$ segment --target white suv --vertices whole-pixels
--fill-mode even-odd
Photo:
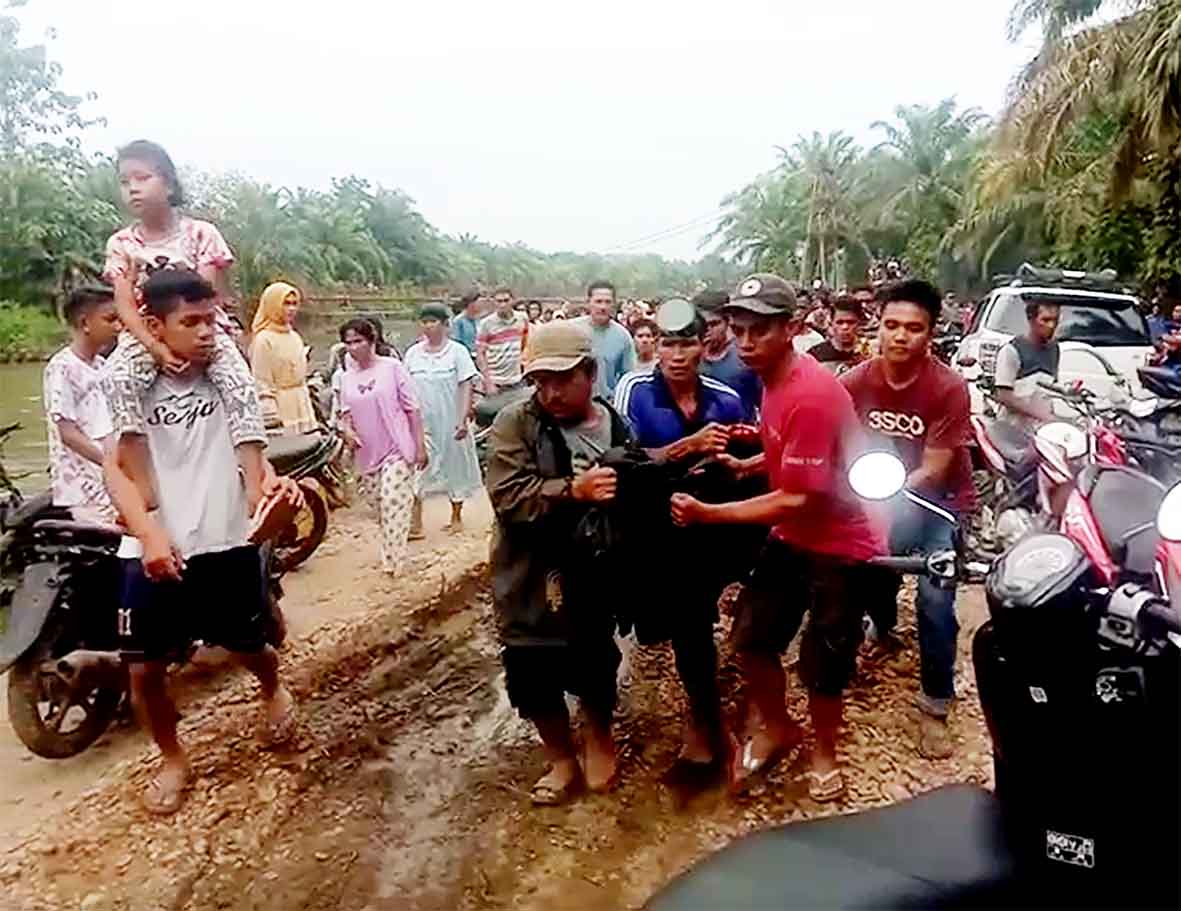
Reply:
[[[994,289],[976,311],[953,361],[954,368],[968,381],[974,414],[983,410],[983,398],[975,383],[981,375],[994,376],[998,351],[1014,336],[1029,331],[1024,306],[1032,300],[1061,305],[1061,317],[1056,338],[1062,345],[1058,380],[1066,385],[1077,380],[1107,401],[1122,399],[1141,388],[1136,369],[1147,364],[1153,351],[1149,330],[1134,295],[1116,287],[1108,275],[1035,269],[1024,265],[1012,283]]]

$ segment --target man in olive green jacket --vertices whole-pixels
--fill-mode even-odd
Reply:
[[[573,323],[557,322],[537,326],[530,334],[522,368],[536,389],[531,397],[507,406],[497,417],[491,430],[487,485],[496,517],[492,548],[493,597],[510,701],[537,729],[551,766],[531,791],[534,803],[549,806],[567,801],[584,783],[593,790],[606,791],[614,784],[617,765],[610,724],[616,700],[616,674],[620,657],[614,638],[614,615],[607,604],[600,610],[570,610],[570,598],[564,598],[562,568],[576,523],[592,505],[613,501],[617,484],[615,470],[596,465],[603,453],[630,440],[627,427],[610,406],[592,396],[596,370],[587,330]],[[564,694],[577,695],[586,718],[588,734],[581,766],[575,748]]]

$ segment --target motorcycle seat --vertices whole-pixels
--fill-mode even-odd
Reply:
[[[32,526],[34,531],[48,533],[62,537],[70,536],[82,539],[90,539],[99,543],[118,545],[125,534],[125,530],[117,526],[70,519],[46,519],[38,519]]]
[[[1151,576],[1154,568],[1155,552],[1160,540],[1155,521],[1160,504],[1166,492],[1164,485],[1144,473],[1122,466],[1091,465],[1081,471],[1076,482],[1081,493],[1087,497],[1101,535],[1109,553],[1124,570],[1138,576]],[[1141,529],[1129,538],[1129,532]]]
[[[318,432],[303,434],[286,434],[269,437],[266,448],[266,456],[279,474],[285,474],[314,454],[322,444],[322,438]]]
[[[997,419],[993,420],[983,419],[987,437],[1001,455],[1007,465],[1014,474],[1022,475],[1032,468],[1035,460],[1035,452],[1031,435],[1020,426],[1010,421]]]
[[[1014,880],[1015,860],[1005,842],[999,802],[992,792],[968,784],[944,787],[889,807],[777,827],[741,838],[674,879],[645,905],[646,911],[688,911],[692,909],[759,909],[1004,907]]]
[[[1170,367],[1154,367],[1146,366],[1138,368],[1137,373],[1144,388],[1150,392],[1162,398],[1171,399],[1181,398],[1181,374],[1176,370]]]
[[[64,507],[54,507],[52,503],[52,493],[47,490],[23,501],[14,509],[3,517],[3,526],[5,530],[12,530],[26,526],[36,519],[41,518],[58,518],[67,519],[71,516],[69,510]]]

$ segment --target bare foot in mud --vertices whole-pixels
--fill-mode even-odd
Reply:
[[[142,801],[145,808],[154,815],[169,815],[176,812],[183,803],[184,793],[190,783],[192,775],[191,768],[186,760],[182,758],[178,760],[165,760],[157,772],[148,783],[142,795]]]
[[[597,793],[604,793],[610,790],[616,783],[618,767],[615,745],[609,729],[605,731],[596,731],[592,726],[588,726],[583,755],[585,780],[589,789]]]
[[[714,763],[717,758],[713,740],[707,731],[699,725],[690,723],[686,728],[679,759],[692,763],[706,765]]]
[[[264,746],[271,747],[280,745],[290,740],[295,733],[297,717],[296,705],[294,699],[286,688],[280,683],[274,695],[265,705],[264,722],[258,737]]]
[[[537,806],[557,806],[565,803],[579,791],[583,783],[581,770],[576,759],[556,760],[546,773],[534,785],[530,795],[533,804]]]

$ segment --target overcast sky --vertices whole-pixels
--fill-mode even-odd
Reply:
[[[66,89],[98,93],[92,111],[108,117],[109,125],[88,135],[88,143],[107,149],[136,137],[164,143],[179,163],[214,170],[237,170],[277,184],[326,186],[331,177],[353,173],[408,192],[431,222],[448,233],[469,232],[491,241],[522,242],[546,250],[650,251],[694,259],[724,195],[775,163],[775,149],[805,131],[845,129],[867,144],[875,141],[868,125],[902,103],[932,103],[949,95],[993,113],[1000,107],[1008,80],[1033,49],[1006,43],[1003,29],[1010,0],[731,0],[696,4],[685,0],[536,0],[389,2],[381,0],[149,0],[139,3],[98,0],[34,0],[20,14],[27,43],[56,27],[51,54],[63,64]]]

